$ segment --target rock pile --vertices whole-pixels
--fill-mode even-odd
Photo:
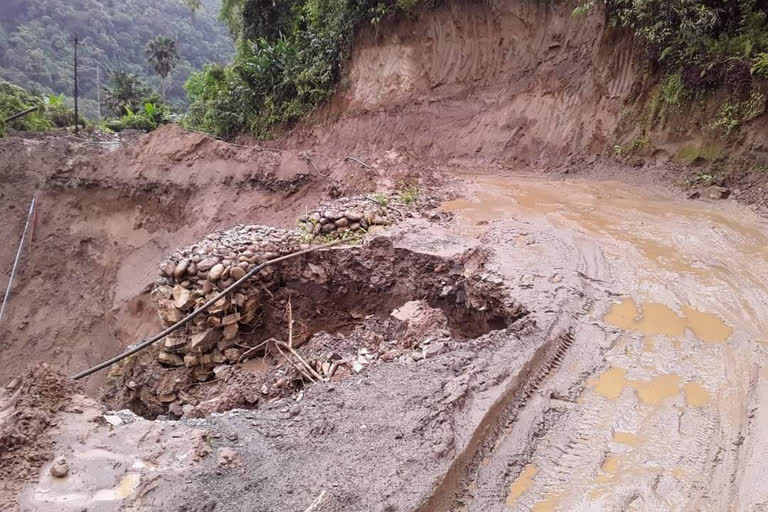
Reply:
[[[152,293],[160,317],[167,326],[174,324],[265,261],[300,250],[303,246],[297,233],[264,226],[241,226],[211,234],[200,242],[179,251],[160,265],[161,276]],[[196,380],[205,381],[212,377],[218,365],[237,362],[245,352],[238,338],[241,327],[250,328],[255,324],[260,307],[276,279],[275,269],[268,266],[251,279],[253,284],[244,286],[230,296],[221,299],[191,323],[167,337],[157,357],[161,364],[171,367],[185,367],[191,369]],[[173,401],[175,396],[167,399]]]
[[[317,208],[298,219],[298,229],[312,238],[322,236],[336,237],[349,232],[373,232],[396,221],[401,220],[398,216],[404,207],[391,205],[395,201],[394,197],[379,195],[374,198],[361,196],[346,198],[321,203]]]

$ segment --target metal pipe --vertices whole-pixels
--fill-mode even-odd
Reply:
[[[175,324],[149,339],[142,342],[130,349],[115,357],[72,376],[72,380],[78,380],[92,374],[140,351],[146,348],[177,330],[192,320],[222,298],[230,294],[238,288],[247,280],[255,275],[266,267],[290,259],[322,249],[334,246],[345,240],[336,240],[336,241],[314,247],[294,253],[279,257],[261,264],[254,268],[244,276],[184,318]]]
[[[0,319],[1,321],[8,299],[9,299],[16,270],[21,254],[27,231],[34,211],[36,199],[33,197],[28,215],[13,265],[9,279],[9,281],[0,310]]]

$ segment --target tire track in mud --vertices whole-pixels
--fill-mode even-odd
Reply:
[[[495,451],[497,444],[504,439],[528,401],[541,386],[545,379],[560,367],[565,356],[574,341],[574,337],[571,331],[565,331],[540,347],[518,375],[512,379],[505,394],[489,409],[461,454],[457,457],[431,496],[415,512],[438,512],[450,510],[465,506],[473,498],[471,490],[484,460]]]

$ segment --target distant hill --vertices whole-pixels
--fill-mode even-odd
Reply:
[[[217,18],[221,0],[203,0],[201,8],[193,13],[178,0],[0,0],[0,77],[26,89],[72,96],[73,78],[72,68],[73,52],[72,37],[75,32],[86,44],[78,49],[82,58],[79,84],[84,113],[95,118],[97,107],[96,63],[100,63],[102,84],[107,83],[109,70],[135,73],[144,77],[147,84],[159,89],[159,81],[146,62],[144,47],[148,40],[160,34],[175,39],[183,60],[172,74],[168,89],[168,101],[181,106],[186,100],[183,84],[190,72],[210,62],[228,63],[233,53],[233,44],[225,26]]]

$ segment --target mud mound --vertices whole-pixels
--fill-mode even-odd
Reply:
[[[0,482],[0,510],[11,510],[15,507],[17,493],[26,481],[36,478],[37,472],[44,463],[53,457],[53,444],[48,432],[55,424],[54,417],[69,401],[78,388],[73,382],[45,365],[31,367],[0,391],[0,474],[4,475]]]

